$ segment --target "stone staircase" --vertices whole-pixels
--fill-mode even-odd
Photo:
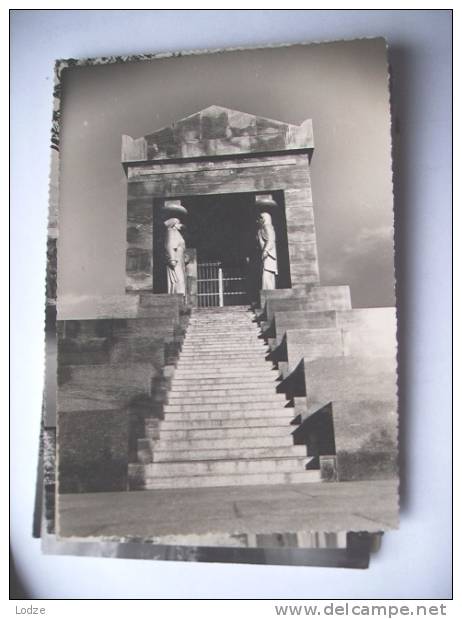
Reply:
[[[304,445],[293,445],[291,421],[295,410],[287,407],[285,395],[276,393],[278,372],[266,358],[268,351],[252,313],[243,307],[194,310],[192,315],[168,394],[168,403],[164,405],[164,416],[157,434],[147,431],[152,462],[136,463],[129,466],[130,487],[147,489],[299,483],[320,481],[319,470],[305,470],[309,462]]]

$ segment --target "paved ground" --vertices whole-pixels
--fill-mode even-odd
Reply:
[[[64,494],[59,497],[59,531],[61,536],[139,536],[144,537],[214,533],[275,533],[322,530],[327,531],[378,531],[394,528],[398,525],[397,502],[397,482],[393,480],[379,481],[305,484],[139,491],[121,493]]]

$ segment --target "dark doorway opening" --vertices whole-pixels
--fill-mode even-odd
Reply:
[[[197,294],[199,307],[242,305],[248,305],[252,300],[252,291],[257,285],[252,272],[252,258],[255,223],[252,194],[226,194],[219,195],[190,197],[182,200],[188,211],[186,234],[187,246],[196,249],[197,255],[198,277]]]
[[[187,248],[196,249],[198,273],[198,305],[204,307],[212,306],[247,305],[258,300],[261,283],[261,269],[260,252],[256,239],[258,210],[255,205],[255,193],[234,193],[194,196],[176,196],[188,212],[187,216],[180,218],[185,225],[184,234]],[[278,207],[271,212],[277,239],[278,265],[277,288],[290,288],[290,273],[286,222],[283,199],[283,191],[273,194],[278,203]],[[165,264],[163,254],[164,226],[159,204],[154,204],[154,292],[166,292]]]

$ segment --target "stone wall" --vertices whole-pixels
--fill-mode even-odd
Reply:
[[[332,413],[336,446],[338,481],[349,480],[383,479],[395,477],[398,473],[397,460],[397,434],[396,401],[392,400],[371,399],[363,400],[358,398],[353,400],[332,401]]]
[[[128,463],[137,459],[138,438],[144,436],[146,420],[161,417],[168,381],[168,368],[175,360],[180,347],[187,320],[187,310],[180,296],[166,295],[145,295],[130,304],[130,313],[136,307],[136,316],[107,318],[62,320],[57,322],[58,342],[58,391],[57,398],[59,446],[58,475],[59,493],[126,490]],[[122,315],[127,314],[127,306],[123,302],[119,307]],[[98,302],[102,315],[106,312],[103,299]],[[109,299],[109,306],[114,310],[114,299]]]
[[[313,312],[351,309],[351,303],[350,290],[348,286],[309,286],[311,287],[302,286],[299,290],[295,290],[289,294],[281,295],[281,291],[266,291],[264,297],[263,317],[267,323],[271,323],[274,319],[275,313],[298,310],[303,310],[307,312]]]
[[[58,440],[60,445],[58,475],[59,493],[66,493],[127,490],[129,429],[128,414],[124,408],[109,410],[93,410],[71,411],[60,411],[59,416],[59,425]]]
[[[318,287],[312,287],[303,295],[266,295],[263,317],[271,319],[266,328],[274,337],[272,356],[277,363],[284,379],[277,389],[293,399],[298,426],[294,433],[295,441],[306,444],[311,455],[320,457],[321,465],[327,467],[323,479],[354,480],[391,478],[397,474],[397,395],[396,372],[396,317],[394,308],[341,309],[343,297],[335,289],[327,295]],[[324,303],[324,307],[308,302],[310,297]],[[338,310],[328,308],[331,299],[333,304],[340,303]]]
[[[352,310],[345,312],[316,313],[315,319],[308,321],[318,325],[311,328],[286,328],[285,332],[288,366],[289,370],[295,368],[303,357],[306,361],[321,357],[360,357],[368,359],[383,356],[392,359],[396,356],[396,340],[392,337],[395,327],[395,314],[393,308],[387,308],[387,313],[381,307],[378,311],[371,307],[369,320],[356,320],[352,317],[359,310]],[[362,309],[361,313],[364,317],[366,312]],[[285,316],[281,321],[287,324]],[[303,324],[298,317],[298,325]],[[331,327],[323,326],[331,322]]]

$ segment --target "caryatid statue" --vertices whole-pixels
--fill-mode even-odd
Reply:
[[[183,225],[177,216],[187,214],[186,210],[178,199],[171,201],[166,201],[162,210],[167,216],[172,215],[163,222],[166,228],[164,249],[167,273],[168,294],[186,294],[186,286],[185,241],[181,232]]]
[[[261,253],[261,290],[272,290],[276,288],[276,282],[275,277],[278,272],[277,254],[276,245],[276,237],[271,215],[268,211],[262,209],[269,209],[278,205],[270,195],[262,195],[256,197],[256,205],[260,208],[260,212],[257,222],[258,226],[257,233],[257,239]]]

